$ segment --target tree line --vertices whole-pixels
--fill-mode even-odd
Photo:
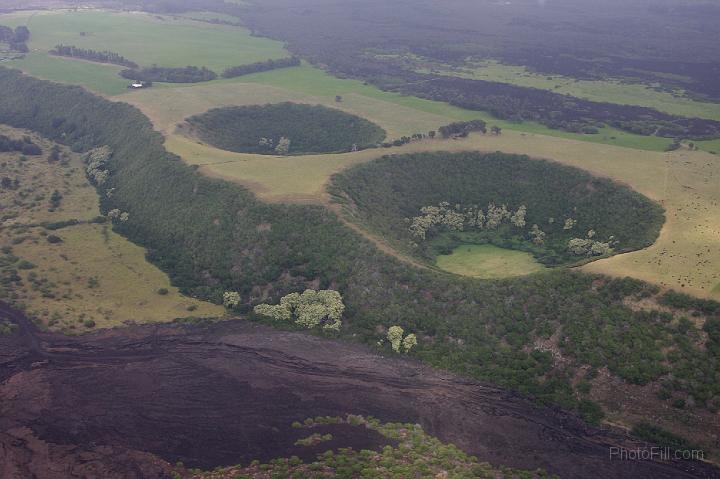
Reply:
[[[129,60],[123,56],[117,53],[108,51],[97,51],[90,49],[79,48],[73,45],[64,45],[60,44],[48,52],[53,55],[66,57],[79,58],[90,61],[101,63],[115,64],[132,68],[136,68],[139,66],[134,62]]]
[[[0,25],[0,42],[7,43],[9,44],[10,49],[22,53],[27,53],[29,50],[26,43],[30,37],[30,30],[25,26],[19,26],[14,29],[6,26]]]
[[[174,68],[170,67],[165,67],[153,66],[139,69],[135,68],[122,70],[119,74],[123,77],[132,80],[147,82],[189,83],[203,82],[215,80],[218,77],[216,73],[204,67],[191,66]]]
[[[298,66],[302,63],[299,58],[295,56],[276,60],[270,60],[243,65],[231,67],[224,70],[221,76],[224,78],[232,78],[255,73],[277,69]]]

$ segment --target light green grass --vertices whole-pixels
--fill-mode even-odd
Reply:
[[[39,52],[34,52],[27,55],[26,58],[5,63],[5,65],[17,68],[35,77],[65,83],[81,85],[93,91],[106,95],[117,95],[127,91],[128,81],[118,75],[122,67],[101,64],[80,60],[66,59]]]
[[[247,29],[235,26],[217,25],[187,19],[155,16],[139,13],[125,13],[94,10],[75,12],[70,11],[28,12],[0,15],[0,24],[14,26],[26,24],[32,30],[29,45],[32,52],[24,59],[2,63],[20,69],[34,76],[64,83],[78,84],[99,93],[113,95],[125,92],[128,81],[118,76],[120,68],[116,66],[50,56],[47,52],[58,44],[74,45],[83,48],[116,52],[144,67],[154,64],[166,67],[205,66],[219,73],[227,67],[289,56],[280,42],[251,36]]]
[[[559,75],[544,75],[532,72],[521,66],[505,65],[492,60],[479,63],[471,64],[461,68],[453,68],[447,65],[431,64],[431,68],[418,68],[419,73],[432,71],[458,77],[492,81],[552,91],[594,101],[641,106],[652,108],[668,113],[683,116],[720,120],[720,104],[693,101],[680,90],[672,92],[658,90],[656,85],[650,85],[622,82],[614,80],[580,80]],[[415,59],[419,62],[426,64],[425,60]]]
[[[437,258],[437,266],[446,271],[461,275],[489,279],[519,276],[541,271],[545,268],[535,260],[531,254],[525,252],[500,248],[492,245],[463,245],[458,247],[449,255],[442,255]]]
[[[139,13],[127,13],[103,11],[54,11],[4,15],[0,17],[0,24],[12,25],[27,24],[31,31],[30,48],[47,51],[59,43],[75,45],[82,48],[114,51],[143,66],[155,64],[166,67],[181,67],[189,65],[203,66],[219,71],[227,67],[283,57],[289,55],[280,42],[252,36],[246,28],[223,25],[215,25],[184,19],[157,16]],[[86,31],[84,37],[79,34]]]
[[[694,142],[701,149],[705,151],[711,152],[715,152],[716,154],[720,154],[720,139],[714,139],[716,140]]]

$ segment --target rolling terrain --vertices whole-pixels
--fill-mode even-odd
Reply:
[[[399,444],[370,430],[332,429],[334,439],[305,448],[296,443],[309,433],[290,424],[315,416],[373,415],[385,422],[419,423],[425,432],[499,467],[527,470],[540,468],[563,477],[720,477],[706,462],[608,462],[610,445],[645,446],[640,440],[703,449],[709,461],[718,461],[720,396],[720,152],[716,45],[709,41],[718,10],[702,1],[693,7],[669,0],[661,13],[647,0],[605,11],[578,8],[568,0],[502,2],[461,0],[388,4],[373,0],[306,0],[305,9],[290,1],[102,0],[66,10],[64,2],[36,0],[36,10],[0,13],[0,25],[29,25],[28,55],[0,65],[0,134],[35,142],[44,153],[1,152],[0,299],[23,309],[23,314],[0,302],[0,462],[0,475],[221,478],[270,470],[271,459],[296,455],[309,462],[325,450],[347,446],[379,452]],[[496,236],[479,231],[442,231],[419,247],[407,228],[422,209],[447,201],[457,210],[499,202],[514,210],[527,205],[527,223]],[[342,329],[302,334],[297,326],[252,311],[307,289],[336,291],[344,303]],[[184,82],[190,65],[219,76],[195,83],[153,82],[151,87],[130,90],[121,66],[49,54],[58,43],[115,53]],[[408,360],[391,351],[388,330],[398,325],[418,340]],[[598,238],[612,249],[570,258],[569,239]],[[340,117],[347,131],[329,138],[315,122],[324,115]],[[484,125],[468,135],[441,135],[446,124],[471,121]],[[100,179],[88,165],[93,154],[105,151]],[[568,183],[556,171],[575,171],[585,181]],[[578,231],[565,230],[557,219],[580,219]],[[624,9],[648,21],[642,26],[619,14]],[[505,162],[497,167],[476,167],[488,156]],[[611,184],[624,194],[595,194]],[[539,225],[545,235],[536,244],[531,227]],[[277,111],[265,124],[252,115]],[[393,173],[381,168],[401,159]],[[222,323],[197,318],[233,318]],[[225,68],[241,73],[225,79]]]

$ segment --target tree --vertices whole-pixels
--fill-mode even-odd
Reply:
[[[401,345],[404,333],[403,327],[397,326],[391,326],[388,331],[387,336],[392,348],[394,352],[399,352]]]
[[[403,340],[402,344],[403,350],[405,353],[409,353],[409,352],[413,347],[417,345],[417,339],[415,334],[408,334]]]
[[[333,290],[315,290],[307,289],[302,294],[292,293],[282,297],[279,305],[260,304],[253,309],[256,314],[269,317],[276,320],[287,321],[293,320],[297,324],[309,329],[322,325],[324,330],[339,330],[341,325],[341,318],[345,308],[340,294]]]
[[[285,137],[281,137],[278,142],[277,146],[275,147],[275,151],[279,154],[283,155],[288,154],[290,147],[290,139]]]
[[[239,292],[228,291],[223,293],[223,304],[226,308],[231,309],[236,307],[240,304],[241,298]]]
[[[543,245],[545,242],[546,233],[541,230],[540,229],[537,224],[534,224],[531,229],[530,233],[533,243],[539,246]]]
[[[437,132],[434,130],[432,130],[428,132],[428,134],[429,138],[434,139],[436,136]]]
[[[525,205],[521,205],[518,209],[510,218],[511,223],[515,226],[521,228],[525,227],[526,222],[525,219],[527,209]]]
[[[15,28],[13,41],[17,43],[25,43],[30,37],[30,33],[29,29],[25,26],[19,26]]]
[[[407,353],[415,346],[417,345],[417,339],[415,334],[409,334],[403,338],[404,334],[404,331],[402,327],[395,325],[388,328],[387,338],[394,352],[399,353],[402,348],[402,352]]]

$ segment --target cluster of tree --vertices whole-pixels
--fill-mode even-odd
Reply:
[[[60,44],[48,52],[53,55],[66,57],[79,58],[90,61],[101,63],[115,64],[132,68],[138,68],[138,65],[134,62],[129,60],[118,53],[107,51],[97,51],[90,49],[79,48],[73,45],[64,45]]]
[[[343,152],[361,149],[382,142],[386,133],[378,126],[362,118],[331,108],[285,102],[277,104],[218,108],[196,116],[187,119],[194,132],[201,140],[217,147],[231,151],[266,154],[293,154]]]
[[[121,222],[126,222],[129,220],[130,216],[128,212],[124,212],[117,208],[111,210],[107,213],[107,217],[114,221],[115,220],[117,220]]]
[[[408,229],[414,239],[425,241],[430,233],[436,234],[446,231],[458,231],[479,230],[494,231],[506,223],[519,230],[526,228],[526,219],[527,209],[525,205],[521,205],[515,212],[509,210],[505,204],[498,206],[492,203],[488,205],[486,213],[476,205],[468,207],[458,204],[453,207],[447,202],[442,202],[437,206],[425,206],[420,209],[421,215],[404,219],[410,225]],[[586,238],[572,238],[567,243],[567,248],[569,252],[577,256],[596,256],[607,255],[613,252],[612,246],[617,244],[613,235],[605,242],[595,239],[595,230],[590,229]],[[536,246],[544,246],[548,236],[537,224],[533,224],[531,228],[525,233],[525,239],[530,241]],[[566,218],[563,227],[563,231],[569,231],[575,227],[578,221],[572,218]],[[487,240],[486,234],[481,240]]]
[[[487,131],[486,124],[483,120],[470,120],[472,121],[456,122],[441,127],[437,130],[443,138],[460,137],[467,137],[470,133],[479,131],[484,134]]]
[[[421,153],[390,157],[345,171],[335,177],[331,191],[337,198],[347,198],[362,221],[385,238],[390,239],[397,248],[420,258],[431,260],[464,242],[490,243],[532,253],[539,262],[551,266],[578,262],[578,255],[569,248],[569,241],[577,236],[576,231],[598,231],[598,237],[606,238],[613,234],[613,248],[624,251],[646,247],[655,240],[664,219],[662,209],[655,203],[629,189],[607,180],[594,177],[577,169],[512,155],[471,153]],[[514,205],[515,212],[502,205]],[[485,211],[478,205],[490,205]]]
[[[149,82],[188,83],[205,82],[214,80],[218,77],[216,73],[204,67],[191,66],[174,68],[166,67],[153,66],[139,69],[134,68],[122,70],[119,74],[125,78],[136,81]]]
[[[399,326],[395,325],[388,328],[387,337],[393,351],[397,353],[401,351],[407,354],[417,345],[417,340],[416,335],[412,333],[405,335],[404,329]]]
[[[610,236],[607,241],[601,241],[594,239],[595,235],[595,230],[589,230],[585,238],[573,238],[568,241],[568,249],[574,254],[578,256],[599,256],[611,254],[613,250],[613,247],[616,243],[613,235]]]
[[[671,379],[672,396],[693,395],[696,407],[710,407],[720,396],[714,369],[720,356],[718,318],[706,322],[711,347],[702,350],[691,337],[700,333],[695,326],[680,336],[675,322],[662,320],[658,313],[630,310],[623,299],[647,292],[645,283],[603,279],[571,270],[558,270],[546,275],[495,281],[458,277],[410,266],[386,255],[341,222],[335,214],[320,206],[263,203],[241,186],[204,177],[164,149],[162,136],[153,130],[151,122],[132,106],[99,98],[82,89],[33,79],[13,70],[0,68],[0,123],[33,130],[82,152],[107,145],[114,152],[106,164],[110,175],[100,189],[101,211],[128,211],[132,221],[114,223],[115,230],[147,248],[149,260],[161,268],[184,293],[221,303],[225,291],[237,292],[236,310],[247,313],[256,303],[260,287],[272,292],[268,304],[279,303],[282,296],[306,289],[309,282],[340,292],[346,308],[339,337],[377,343],[377,328],[390,323],[433,339],[422,343],[422,361],[581,411],[593,420],[598,418],[581,391],[575,390],[573,380],[583,364],[607,369],[621,378],[638,383]],[[469,154],[459,155],[417,155],[382,159],[336,176],[334,185],[355,202],[360,219],[377,231],[410,236],[403,221],[424,206],[449,199],[453,203],[529,205],[526,220],[553,230],[549,237],[562,236],[564,221],[549,222],[549,217],[576,219],[578,230],[613,231],[624,249],[642,247],[656,239],[662,220],[662,209],[643,197],[609,181],[594,178],[579,170],[515,156]],[[555,368],[551,353],[534,348],[535,341],[557,335],[562,354],[571,359],[564,368]]]
[[[487,214],[476,205],[467,207],[457,204],[453,207],[447,202],[442,202],[437,206],[425,206],[420,209],[421,215],[405,220],[410,223],[409,230],[413,237],[421,240],[425,240],[429,231],[438,227],[453,231],[462,231],[468,228],[473,229],[481,229],[495,230],[506,221],[518,228],[524,228],[526,224],[525,219],[527,212],[527,207],[523,204],[514,212],[508,210],[507,205],[496,206],[493,202],[487,206]]]
[[[345,308],[340,293],[333,290],[318,290],[307,289],[302,293],[291,293],[281,298],[278,305],[262,304],[255,306],[254,312],[259,315],[266,316],[278,321],[292,321],[303,328],[311,329],[321,325],[323,330],[339,331],[342,324],[341,318]]]
[[[30,30],[25,26],[19,26],[14,29],[6,26],[0,25],[0,42],[9,44],[10,49],[22,53],[27,53],[29,50],[26,43],[30,37]]]
[[[25,155],[32,156],[37,156],[42,154],[42,149],[36,144],[32,140],[29,136],[24,136],[20,139],[12,139],[4,135],[0,135],[0,152],[20,152]]]
[[[101,186],[105,184],[110,174],[107,168],[107,163],[112,155],[112,151],[109,146],[105,145],[101,147],[94,148],[86,153],[84,157],[84,162],[86,166],[86,173],[90,181],[97,186]]]
[[[298,57],[290,57],[276,60],[270,60],[232,67],[225,70],[222,74],[222,78],[232,78],[255,73],[277,69],[298,66],[302,63]]]

